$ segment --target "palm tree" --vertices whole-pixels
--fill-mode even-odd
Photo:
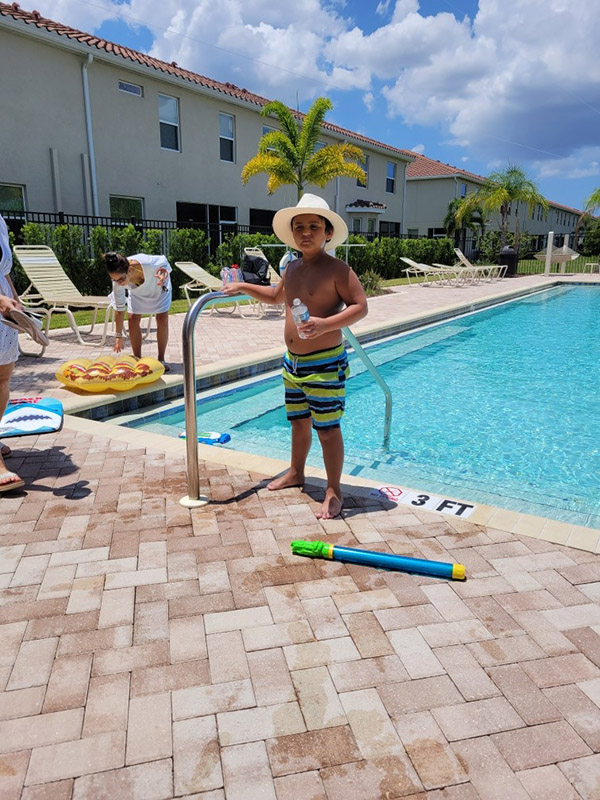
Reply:
[[[263,117],[273,113],[278,119],[282,129],[267,132],[260,140],[257,154],[244,165],[241,175],[242,184],[246,184],[251,177],[260,173],[268,174],[267,191],[272,194],[283,185],[296,184],[299,200],[307,183],[322,187],[338,176],[354,177],[365,183],[367,175],[359,164],[364,162],[364,156],[360,148],[348,143],[327,145],[315,151],[323,120],[327,112],[334,107],[328,98],[317,98],[303,119],[294,115],[292,111],[280,101],[271,101],[260,110]]]
[[[466,214],[478,207],[482,209],[485,214],[499,212],[501,220],[501,248],[506,245],[511,204],[517,202],[525,202],[530,212],[534,209],[536,205],[541,205],[546,213],[548,209],[548,202],[539,192],[536,186],[519,166],[508,164],[506,168],[493,172],[487,176],[483,185],[480,189],[464,198],[456,215],[459,222]],[[515,249],[518,253],[520,234],[519,216],[515,214]]]
[[[579,231],[582,226],[586,226],[600,206],[600,186],[592,191],[591,195],[586,199],[584,210],[578,220],[575,230],[575,247],[577,244]]]
[[[461,230],[469,229],[475,234],[479,230],[483,236],[485,230],[485,220],[483,216],[481,207],[474,206],[466,211],[459,220],[457,217],[457,213],[462,203],[462,198],[455,197],[449,202],[447,211],[443,221],[443,226],[450,237],[454,236],[457,246]]]

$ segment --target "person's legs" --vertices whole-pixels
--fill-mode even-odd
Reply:
[[[310,417],[296,419],[291,421],[291,454],[290,469],[284,475],[274,479],[267,485],[267,489],[274,490],[291,487],[298,487],[304,485],[304,472],[306,460],[311,445],[312,437],[312,422]]]
[[[156,314],[157,332],[158,356],[159,361],[164,362],[165,353],[168,341],[169,331],[168,316],[168,312],[164,312]]]
[[[320,511],[316,514],[317,518],[330,519],[336,517],[342,511],[343,499],[340,483],[343,468],[344,454],[344,446],[341,430],[339,426],[333,428],[317,429],[318,434],[322,449],[324,462],[327,478],[327,486],[324,501]]]
[[[14,362],[9,364],[0,365],[0,418],[4,413],[8,404],[10,388],[10,379],[14,366]],[[14,484],[19,486],[23,485],[23,481],[13,472],[9,471],[6,467],[3,456],[0,451],[0,487],[5,487]]]
[[[129,338],[132,350],[134,356],[141,357],[142,339],[141,328],[140,324],[141,316],[140,314],[130,314],[128,316],[128,326]]]

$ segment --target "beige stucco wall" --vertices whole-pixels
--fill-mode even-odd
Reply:
[[[0,28],[0,73],[3,77],[0,86],[0,105],[2,120],[0,127],[0,182],[26,185],[28,206],[32,210],[55,211],[51,174],[50,148],[58,149],[58,155],[64,211],[83,213],[84,199],[81,160],[81,153],[88,153],[84,118],[81,67],[82,59],[60,50],[37,45],[26,37],[11,34]]]
[[[0,67],[11,79],[0,84],[1,108],[9,110],[0,129],[0,182],[26,185],[27,209],[39,211],[62,210],[67,213],[86,213],[85,190],[80,154],[88,152],[83,95],[82,66],[89,52],[95,56],[88,70],[95,157],[99,215],[109,215],[109,195],[143,197],[146,219],[176,219],[176,202],[236,206],[240,224],[249,223],[249,208],[275,209],[297,203],[296,187],[285,186],[269,197],[266,191],[266,176],[256,176],[244,187],[239,179],[242,167],[256,152],[263,124],[277,124],[260,116],[258,107],[236,103],[216,92],[201,92],[190,83],[165,77],[153,69],[133,68],[127,61],[78,44],[74,53],[55,45],[69,44],[62,38],[25,29],[25,36],[14,25],[8,30],[0,17]],[[332,208],[336,206],[351,226],[351,218],[344,212],[345,205],[361,198],[387,203],[388,210],[377,218],[401,222],[405,162],[395,154],[362,147],[370,156],[368,189],[357,188],[355,179],[343,178],[323,189],[305,187],[326,198]],[[161,149],[159,143],[158,93],[179,98],[181,153]],[[235,163],[221,162],[219,155],[219,111],[235,116]],[[57,149],[61,189],[60,207],[55,209],[49,149]],[[396,193],[385,193],[386,161],[397,162]],[[119,79],[143,86],[143,98],[128,94],[117,89]],[[327,143],[341,140],[323,133],[321,139]]]
[[[441,228],[451,199],[461,196],[461,184],[466,184],[468,194],[475,192],[481,185],[459,176],[449,176],[437,178],[412,178],[407,180],[406,207],[407,211],[406,230],[418,229],[419,235],[427,235],[428,228]],[[525,203],[518,203],[519,224],[521,232],[525,231],[533,235],[544,235],[550,230],[554,230],[555,234],[571,233],[574,229],[578,218],[576,214],[551,207],[547,217],[542,214],[540,220],[536,209],[533,218]],[[500,230],[500,214],[488,214],[486,230]],[[515,212],[518,208],[513,208],[508,220],[510,232],[515,230]]]

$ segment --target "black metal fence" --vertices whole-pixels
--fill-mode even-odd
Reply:
[[[99,226],[108,230],[131,225],[142,234],[150,230],[158,230],[162,232],[166,252],[168,248],[168,236],[170,231],[178,229],[194,229],[201,230],[207,235],[210,255],[214,255],[216,249],[227,236],[238,234],[256,234],[273,235],[272,227],[227,222],[213,223],[200,222],[192,220],[160,220],[129,218],[117,218],[57,212],[0,210],[9,228],[14,234],[17,245],[23,243],[22,228],[27,222],[53,226],[66,225],[79,226],[82,230],[83,241],[87,248],[91,239],[91,233],[94,228]],[[407,234],[401,234],[392,230],[383,232],[355,232],[368,241],[372,241],[379,237],[404,238],[426,238]]]
[[[179,229],[194,229],[201,230],[207,235],[209,254],[213,254],[226,237],[237,234],[250,234],[261,233],[265,235],[272,235],[272,229],[268,227],[235,223],[204,223],[191,220],[180,221],[168,220],[155,220],[131,218],[117,218],[76,214],[67,214],[63,212],[49,212],[0,210],[0,214],[4,217],[8,227],[13,233],[17,244],[23,244],[22,228],[27,223],[35,223],[55,227],[63,225],[77,226],[82,229],[83,244],[91,251],[92,230],[97,227],[102,227],[108,230],[132,225],[136,231],[143,234],[150,230],[159,230],[163,235],[163,252],[168,252],[169,232]]]

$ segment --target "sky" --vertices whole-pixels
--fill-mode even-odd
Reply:
[[[329,96],[334,106],[326,121],[396,147],[408,149],[483,176],[510,163],[522,167],[547,199],[580,210],[591,192],[600,186],[600,62],[597,37],[600,26],[599,0],[345,0],[42,0],[35,0],[35,8],[47,17],[141,51],[222,82],[229,82],[272,100],[276,98],[305,113],[316,96]]]

